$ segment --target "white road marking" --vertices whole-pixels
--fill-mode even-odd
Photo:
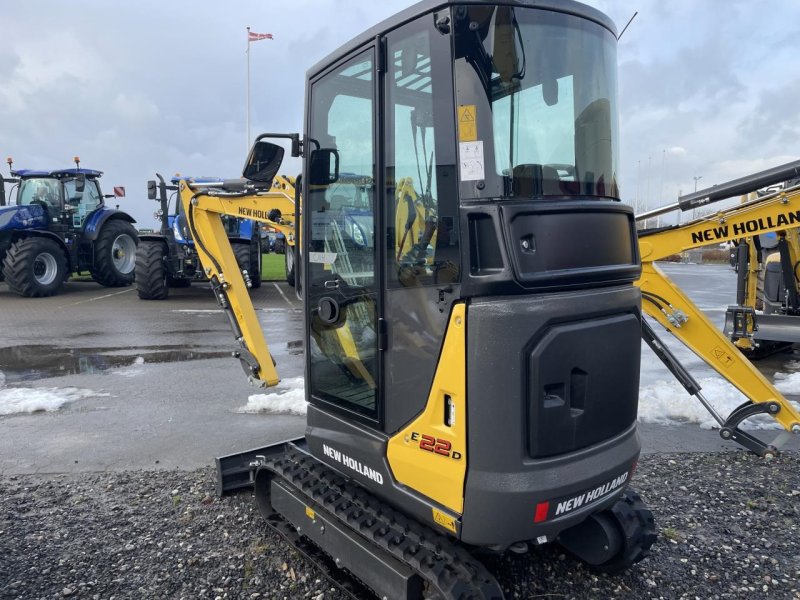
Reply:
[[[96,297],[64,305],[59,306],[58,308],[63,308],[67,306],[73,306],[91,302],[130,292],[136,289],[135,286],[127,289],[117,292]]]
[[[278,285],[277,283],[273,282],[273,284],[276,289],[284,299],[290,307],[294,309],[295,305],[291,302]]]

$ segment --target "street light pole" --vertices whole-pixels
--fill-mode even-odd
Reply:
[[[250,27],[246,27],[248,40],[246,52],[247,58],[246,101],[246,137],[247,143],[246,152],[249,152],[250,148]]]
[[[703,176],[695,176],[693,177],[694,181],[694,191],[696,192],[697,191],[698,181],[703,178],[701,177]],[[695,210],[697,210],[693,208],[692,211],[692,220],[694,220],[695,216]]]

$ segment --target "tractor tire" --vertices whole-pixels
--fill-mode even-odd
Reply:
[[[232,246],[240,271],[247,271],[251,279],[251,284],[253,283],[252,276],[250,272],[251,267],[250,244],[236,243],[237,244],[232,244]]]
[[[167,299],[169,292],[167,270],[165,262],[166,254],[166,248],[163,243],[151,241],[141,241],[136,249],[135,276],[138,295],[140,299],[149,300],[158,300]]]
[[[42,237],[25,237],[12,244],[6,254],[3,264],[3,274],[10,290],[21,296],[28,297],[45,297],[55,295],[68,275],[67,268],[67,258],[61,246],[54,240]]]
[[[295,287],[296,270],[295,269],[295,246],[286,245],[285,250],[285,262],[286,280],[289,286]]]
[[[262,264],[262,249],[260,240],[253,240],[250,245],[250,249],[249,262],[250,260],[249,274],[251,279],[252,289],[257,289],[261,287],[262,280],[261,276]]]
[[[130,223],[117,219],[113,219],[104,224],[94,244],[94,266],[91,273],[94,280],[106,287],[120,287],[129,285],[133,283],[135,275],[138,236],[136,231]]]
[[[614,557],[602,564],[591,566],[593,570],[609,574],[614,574],[622,572],[649,555],[650,548],[657,538],[657,534],[652,512],[646,506],[638,494],[631,489],[627,489],[619,500],[606,511],[617,526],[622,536],[622,546],[620,550]]]

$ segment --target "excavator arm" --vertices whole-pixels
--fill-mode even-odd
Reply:
[[[223,215],[241,217],[267,224],[287,233],[294,233],[295,201],[289,195],[294,189],[272,187],[264,190],[237,180],[223,183],[220,187],[196,186],[182,179],[178,185],[180,195],[193,239],[206,275],[209,279],[217,301],[228,317],[236,339],[241,347],[232,354],[241,361],[250,382],[259,387],[276,386],[279,382],[274,362],[248,292],[250,285],[249,273],[240,270],[221,219]]]
[[[640,232],[639,245],[642,261],[642,275],[637,284],[641,288],[643,304],[641,308],[750,399],[727,417],[720,416],[700,393],[699,385],[678,377],[688,392],[698,398],[719,423],[721,436],[738,442],[762,456],[773,454],[787,441],[790,432],[800,432],[800,413],[754,366],[678,287],[655,265],[655,261],[686,250],[776,231],[779,238],[784,238],[789,230],[800,227],[800,189],[765,197],[726,209],[682,225]],[[767,445],[738,428],[741,422],[757,414],[769,414],[787,431]],[[646,328],[643,338],[675,374],[674,359],[651,331]]]

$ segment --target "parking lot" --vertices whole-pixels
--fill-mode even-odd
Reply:
[[[33,401],[62,397],[72,400],[57,411],[0,416],[0,472],[8,474],[112,470],[139,468],[193,468],[209,465],[215,456],[302,434],[305,419],[300,416],[238,413],[250,396],[262,392],[248,385],[238,362],[229,355],[236,345],[225,315],[218,309],[207,284],[194,284],[190,289],[173,289],[167,301],[139,301],[134,287],[106,289],[92,282],[69,282],[58,296],[40,299],[19,298],[0,283],[0,369],[7,393],[13,388]],[[251,293],[283,379],[291,379],[302,375],[302,316],[293,290],[284,283],[266,282]]]
[[[280,387],[263,391],[250,386],[231,351],[237,347],[225,315],[220,311],[207,284],[195,284],[189,289],[172,289],[166,301],[141,301],[134,288],[104,288],[90,281],[70,281],[57,296],[39,299],[19,298],[0,283],[0,393],[16,393],[23,401],[41,402],[44,409],[54,401],[59,410],[0,415],[0,473],[9,474],[176,468],[191,469],[211,465],[215,456],[234,453],[303,434],[304,416],[282,412],[243,412],[249,401],[264,393],[279,394],[302,386],[302,313],[293,289],[283,282],[266,282],[251,294],[283,382]],[[698,418],[711,419],[644,347],[643,351],[640,408],[640,429],[644,453],[724,451],[740,448],[719,438],[718,431],[698,426]],[[724,266],[664,265],[669,272],[715,321],[720,321],[734,279]],[[743,400],[701,361],[677,343],[676,353],[701,382],[710,400],[728,412]],[[796,355],[780,355],[758,364],[769,377],[798,366]],[[800,448],[800,436],[794,436],[785,449]],[[770,440],[778,431],[759,432]]]

